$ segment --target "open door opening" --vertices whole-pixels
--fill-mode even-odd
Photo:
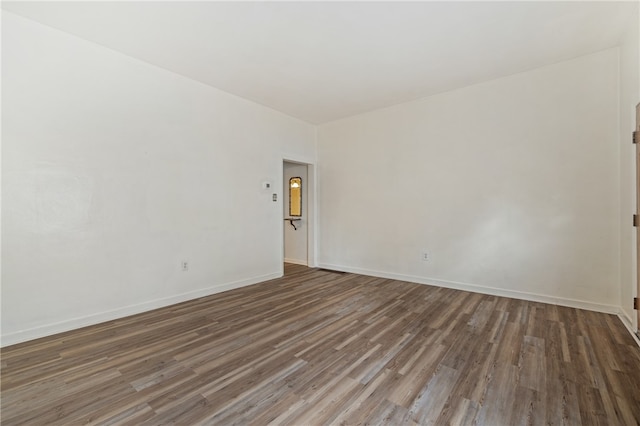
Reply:
[[[301,268],[315,266],[313,260],[314,252],[313,248],[314,226],[314,208],[315,192],[314,169],[312,164],[284,159],[282,176],[283,194],[282,200],[283,214],[283,253],[284,273],[286,274],[290,271],[297,271]]]

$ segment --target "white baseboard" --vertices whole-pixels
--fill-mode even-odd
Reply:
[[[633,321],[620,306],[601,304],[585,301],[538,294],[490,287],[473,284],[434,279],[408,275],[377,271],[359,268],[355,268],[323,263],[319,263],[317,267],[326,269],[396,280],[468,291],[478,293],[511,298],[529,301],[553,304],[568,307],[581,309],[617,315],[627,329],[638,346],[640,346],[640,339],[633,327]]]
[[[0,347],[3,347],[80,328],[137,314],[187,301],[281,277],[280,272],[237,281],[151,301],[99,313],[88,316],[76,318],[10,333],[1,337]],[[589,310],[617,315],[640,347],[640,341],[632,328],[633,322],[620,307],[577,300],[495,288],[484,286],[392,273],[320,263],[316,267],[346,272],[449,288],[479,293],[558,305]],[[285,258],[285,262],[303,265],[308,265],[304,262]]]
[[[491,295],[552,304],[563,306],[588,310],[611,314],[620,314],[621,310],[619,306],[595,303],[591,302],[558,297],[525,292],[491,287],[473,284],[442,280],[408,275],[356,268],[320,263],[318,267],[333,270],[377,277],[417,283],[461,290]]]
[[[300,265],[307,266],[308,264],[306,260],[302,260],[286,258],[284,260],[285,263],[288,263]]]
[[[621,309],[620,313],[618,313],[618,316],[622,322],[628,330],[638,346],[640,347],[640,339],[636,333],[633,327],[633,320]]]
[[[128,306],[87,316],[65,320],[60,322],[35,327],[7,334],[1,337],[0,347],[3,347],[76,329],[137,314],[210,295],[281,277],[281,273],[274,273],[219,285],[190,292]]]

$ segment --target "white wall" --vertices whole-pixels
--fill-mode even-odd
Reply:
[[[302,212],[301,220],[294,222],[297,230],[293,228],[289,222],[284,221],[284,261],[286,262],[307,265],[307,252],[308,212],[308,207],[309,181],[307,177],[307,165],[284,162],[284,180],[283,185],[284,199],[283,197],[284,215],[285,219],[289,217],[289,194],[288,187],[289,179],[293,177],[301,177],[302,181]]]
[[[261,189],[262,181],[280,182],[283,157],[315,162],[315,129],[305,123],[4,11],[2,15],[2,108],[2,346],[271,278],[281,274],[282,204],[270,201],[273,190],[283,196],[278,184],[268,191]],[[309,253],[321,266],[608,310],[623,305],[625,316],[634,317],[628,299],[635,294],[634,242],[627,225],[634,206],[632,157],[626,136],[633,127],[628,107],[639,101],[637,21],[620,48],[611,50],[321,126],[319,136],[320,218],[321,234]],[[429,263],[419,260],[423,248],[432,255]],[[189,260],[190,271],[180,272],[180,261]]]
[[[5,345],[279,276],[282,270],[281,257],[282,226],[281,203],[270,200],[273,190],[281,195],[280,184],[268,191],[261,188],[262,181],[280,182],[284,155],[315,159],[315,129],[311,125],[34,22],[3,11],[2,82],[3,89],[2,164],[3,203],[2,270],[2,344]],[[189,271],[181,272],[180,261],[189,260]]]
[[[618,52],[615,48],[573,60],[323,125],[318,128],[319,224],[319,266],[416,281],[612,311],[618,310],[620,295],[620,210],[618,112]],[[432,259],[424,263],[420,258],[420,250],[427,249]]]
[[[620,182],[621,189],[620,232],[621,302],[624,318],[631,327],[637,330],[637,317],[633,307],[633,299],[636,295],[637,290],[636,277],[636,247],[635,230],[631,225],[631,218],[636,210],[636,186],[635,146],[631,144],[631,135],[635,127],[635,107],[640,101],[640,34],[639,30],[640,10],[633,17],[622,41],[620,49]]]

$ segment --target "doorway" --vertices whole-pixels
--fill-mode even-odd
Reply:
[[[306,164],[299,164],[285,161],[283,165],[283,190],[284,224],[284,263],[308,266],[308,239],[307,235],[308,231],[308,173]]]
[[[313,164],[287,159],[283,159],[282,178],[283,195],[282,200],[283,246],[283,274],[287,270],[284,265],[294,265],[314,267],[314,260],[313,240],[314,234],[314,208],[315,192],[314,169]]]

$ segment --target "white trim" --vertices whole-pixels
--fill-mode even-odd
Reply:
[[[309,191],[311,195],[307,200],[308,213],[307,215],[308,227],[307,258],[308,266],[313,267],[317,266],[317,252],[318,218],[318,188],[317,167],[315,163],[307,163],[307,177],[309,184]]]
[[[429,285],[455,289],[491,295],[545,303],[606,313],[611,314],[619,314],[621,310],[619,306],[596,303],[585,301],[518,291],[491,287],[474,284],[465,283],[422,277],[357,268],[347,267],[339,265],[325,264],[321,263],[318,267],[322,268],[365,275]]]
[[[3,347],[80,328],[137,314],[191,300],[281,277],[280,272],[260,276],[160,299],[87,316],[31,328],[2,336],[0,346]],[[621,308],[614,306],[534,294],[470,284],[391,273],[327,264],[319,264],[318,268],[322,268],[383,278],[393,279],[462,290],[485,294],[553,304],[613,314],[617,315],[628,330],[636,343],[640,346],[640,340],[632,329],[632,321]],[[303,261],[284,259],[288,263],[307,265]]]
[[[308,264],[306,260],[300,260],[296,259],[284,258],[284,263],[288,263],[293,264],[307,266]]]
[[[320,263],[317,267],[333,270],[377,277],[437,286],[442,287],[468,291],[478,293],[536,302],[546,303],[616,315],[628,330],[637,345],[640,346],[640,339],[633,329],[633,321],[629,318],[624,310],[620,306],[601,304],[585,301],[537,294],[533,293],[489,287],[475,284],[464,283],[400,274],[370,270],[366,269],[347,267],[339,265]]]
[[[637,345],[640,347],[640,339],[633,329],[633,322],[631,318],[627,315],[625,311],[621,309],[617,316],[619,317],[621,321],[630,333]]]
[[[137,314],[187,301],[241,287],[279,278],[283,274],[273,273],[242,280],[236,281],[177,295],[138,304],[77,318],[66,320],[52,324],[43,325],[15,332],[2,336],[0,346],[3,347],[84,327]]]

